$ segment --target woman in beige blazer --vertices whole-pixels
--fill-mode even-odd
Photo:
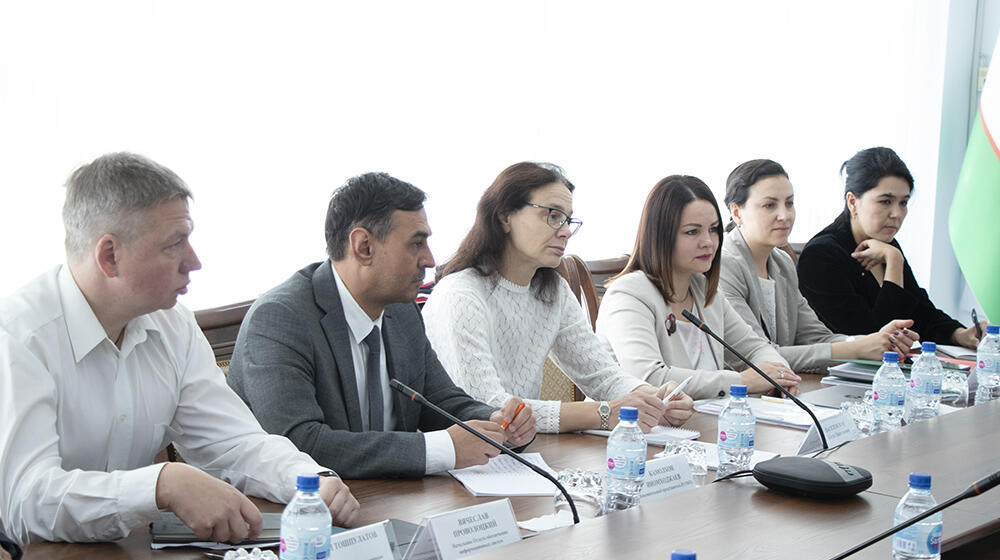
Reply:
[[[696,177],[674,175],[661,180],[648,195],[643,211],[633,252],[623,272],[614,278],[601,303],[596,326],[598,335],[618,359],[625,371],[655,385],[671,380],[679,382],[691,376],[686,392],[695,399],[725,396],[731,384],[745,384],[751,392],[765,392],[773,389],[768,382],[751,369],[727,369],[723,346],[699,330],[681,315],[686,309],[701,318],[711,329],[773,377],[790,392],[797,393],[800,378],[793,373],[784,359],[766,340],[758,336],[738,315],[724,297],[717,297],[722,226],[719,208],[709,188]]]
[[[722,252],[720,288],[734,309],[756,334],[778,345],[778,351],[796,372],[825,367],[830,360],[862,358],[880,360],[884,351],[908,353],[911,343],[920,338],[910,329],[913,320],[893,320],[875,333],[858,336],[835,334],[822,323],[799,291],[796,268],[790,256],[778,247],[786,244],[795,219],[794,192],[784,168],[772,160],[760,159],[746,162],[735,168],[728,178],[725,202],[733,217]]]

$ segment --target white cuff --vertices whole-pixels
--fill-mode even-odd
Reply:
[[[118,509],[121,524],[128,528],[123,534],[127,534],[130,530],[159,519],[160,515],[156,503],[156,491],[158,479],[163,467],[168,463],[159,463],[152,465],[132,470],[118,471],[117,481]]]
[[[455,468],[456,456],[453,441],[450,435],[446,430],[440,430],[424,433],[425,443],[425,474],[434,474],[444,472]]]

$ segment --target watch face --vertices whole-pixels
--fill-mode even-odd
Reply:
[[[603,402],[602,402],[599,407],[599,412],[600,414],[605,415],[609,414],[611,409],[609,403]]]

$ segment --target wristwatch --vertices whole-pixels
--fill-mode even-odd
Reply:
[[[609,430],[609,420],[611,409],[610,405],[608,401],[601,401],[599,404],[598,412],[601,418],[601,430]]]

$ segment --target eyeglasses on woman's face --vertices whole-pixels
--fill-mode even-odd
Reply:
[[[528,203],[527,206],[547,210],[546,222],[552,229],[559,230],[564,226],[568,227],[571,236],[575,234],[583,224],[582,220],[571,217],[562,210],[555,208],[532,203]]]

